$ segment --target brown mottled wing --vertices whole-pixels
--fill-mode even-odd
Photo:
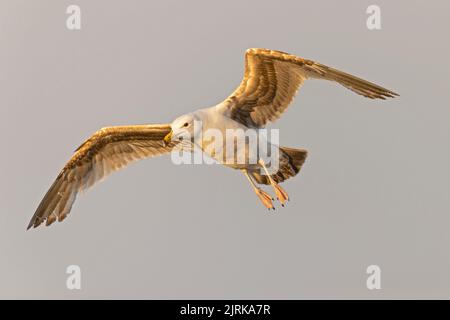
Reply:
[[[399,95],[394,92],[367,81],[316,62],[278,51],[263,49],[248,49],[245,58],[245,70],[244,77],[240,85],[222,104],[223,112],[235,120],[240,122],[249,127],[263,127],[270,121],[277,120],[290,104],[303,81],[309,78],[323,79],[337,82],[347,88],[363,96],[374,99],[384,99],[388,97],[393,97]]]
[[[61,221],[68,215],[79,191],[86,189],[112,172],[120,169],[134,161],[170,152],[174,144],[164,146],[163,139],[171,130],[169,125],[144,125],[109,127],[99,130],[81,145],[61,171],[39,205],[27,228],[36,227],[45,221],[47,226],[57,220]]]

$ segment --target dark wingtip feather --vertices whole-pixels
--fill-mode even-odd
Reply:
[[[61,196],[59,192],[64,181],[62,175],[60,174],[49,189],[40,203],[29,223],[27,230],[33,227],[35,228],[44,222],[53,211],[58,203]]]

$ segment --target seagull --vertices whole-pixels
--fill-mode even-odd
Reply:
[[[263,158],[256,157],[256,161],[252,163],[239,163],[227,160],[224,150],[211,152],[207,147],[208,143],[202,139],[192,142],[205,130],[214,128],[222,132],[228,129],[259,130],[280,117],[290,104],[304,81],[308,79],[321,79],[336,82],[358,94],[371,99],[380,99],[393,98],[399,94],[375,84],[317,62],[283,52],[266,49],[253,48],[246,51],[244,76],[240,84],[232,94],[222,102],[212,107],[201,109],[179,117],[169,124],[154,124],[106,127],[97,131],[75,150],[73,155],[60,172],[40,203],[30,221],[27,229],[38,227],[44,222],[47,227],[56,221],[62,222],[70,212],[78,193],[89,188],[112,172],[123,168],[135,161],[170,153],[179,147],[184,150],[195,143],[200,150],[228,167],[242,171],[249,181],[256,195],[267,209],[274,209],[274,197],[261,189],[259,185],[270,185],[282,207],[289,199],[288,193],[278,184],[289,178],[296,176],[304,163],[308,153],[303,149],[276,146],[278,153],[278,170],[270,173]],[[237,151],[255,156],[255,151],[246,149]],[[187,134],[195,139],[182,139]],[[201,122],[202,127],[195,126],[195,122]]]

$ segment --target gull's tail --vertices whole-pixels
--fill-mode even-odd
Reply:
[[[290,178],[295,176],[300,170],[302,166],[306,159],[308,152],[304,149],[297,149],[286,147],[280,147],[279,169],[276,173],[271,175],[273,180],[278,183],[282,182]],[[266,185],[270,184],[269,180],[266,175],[261,175],[258,169],[258,171],[249,172],[255,179],[257,183]]]

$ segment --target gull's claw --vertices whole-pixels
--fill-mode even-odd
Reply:
[[[284,207],[285,202],[289,200],[289,197],[286,191],[282,188],[276,183],[273,183],[272,185],[274,189],[278,200],[279,200],[283,207]]]
[[[255,192],[265,207],[269,209],[274,209],[275,211],[275,207],[273,205],[272,201],[272,197],[267,193],[266,192],[259,188],[255,188]]]
[[[263,159],[259,159],[259,164],[261,165],[265,172],[270,183],[274,189],[277,198],[280,202],[283,207],[284,207],[285,202],[289,200],[289,197],[286,191],[279,186],[277,182],[275,182],[266,167]]]

